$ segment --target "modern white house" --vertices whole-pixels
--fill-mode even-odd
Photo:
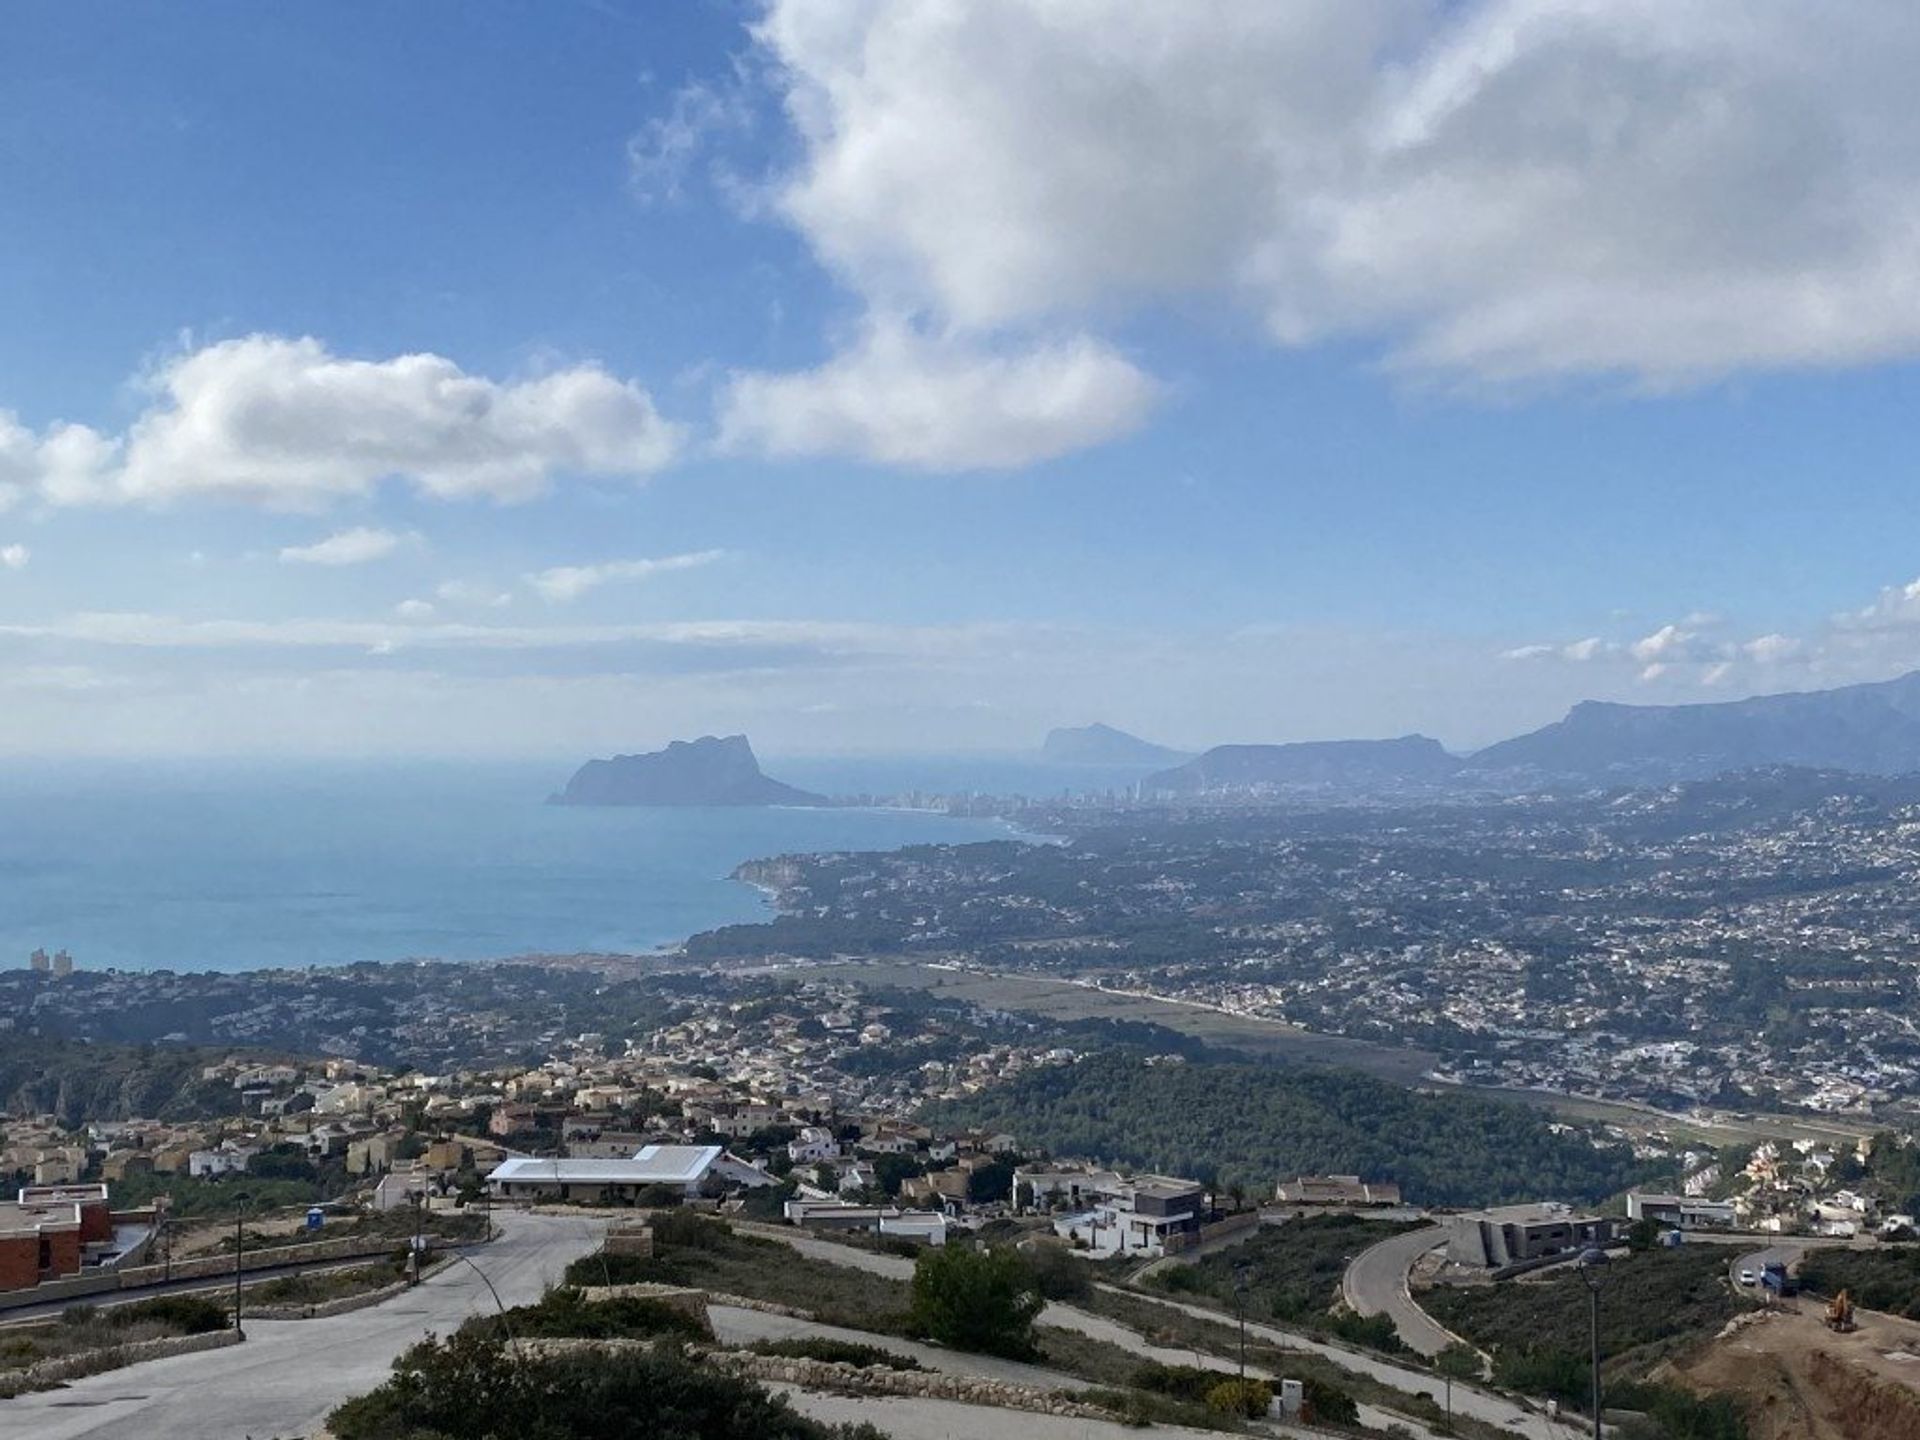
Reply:
[[[1179,1247],[1183,1236],[1198,1235],[1209,1208],[1203,1188],[1195,1182],[1165,1177],[1147,1177],[1121,1181],[1117,1176],[1112,1183],[1095,1186],[1090,1193],[1091,1208],[1054,1220],[1054,1232],[1077,1247],[1099,1256],[1116,1255],[1159,1256]]]
[[[831,1130],[824,1127],[805,1127],[787,1147],[789,1159],[794,1164],[814,1163],[837,1158],[841,1152],[841,1147]]]
[[[700,1195],[711,1181],[725,1188],[766,1186],[777,1183],[771,1175],[719,1147],[649,1144],[627,1159],[514,1157],[503,1162],[485,1177],[490,1192],[498,1199],[551,1199],[599,1202],[631,1202],[644,1190],[664,1185],[691,1199]]]

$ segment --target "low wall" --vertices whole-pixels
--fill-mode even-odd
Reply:
[[[48,1302],[76,1300],[122,1290],[134,1290],[166,1281],[231,1276],[235,1267],[230,1253],[177,1261],[170,1267],[155,1263],[44,1282],[33,1288],[0,1294],[0,1312]],[[245,1273],[330,1260],[361,1258],[389,1254],[404,1244],[390,1237],[345,1237],[335,1240],[249,1250],[242,1254],[240,1270]]]
[[[1165,1250],[1170,1254],[1184,1253],[1204,1246],[1210,1243],[1253,1232],[1262,1224],[1261,1212],[1254,1210],[1231,1215],[1208,1225],[1203,1225],[1197,1233],[1170,1236]]]
[[[173,1337],[130,1343],[83,1354],[42,1361],[10,1376],[0,1377],[0,1397],[45,1388],[88,1375],[101,1373],[146,1361],[222,1348],[240,1343],[231,1329],[198,1335]]]

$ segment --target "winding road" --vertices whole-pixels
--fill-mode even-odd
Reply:
[[[1360,1253],[1348,1267],[1342,1279],[1342,1292],[1348,1306],[1363,1317],[1386,1313],[1393,1321],[1398,1338],[1416,1353],[1431,1358],[1455,1342],[1455,1337],[1435,1321],[1413,1300],[1408,1283],[1409,1271],[1421,1257],[1447,1240],[1447,1230],[1440,1226],[1430,1226],[1393,1236]]]
[[[417,1289],[376,1306],[330,1318],[285,1321],[247,1320],[247,1341],[239,1346],[156,1360],[78,1380],[63,1388],[0,1401],[0,1440],[246,1440],[250,1437],[303,1435],[315,1430],[336,1405],[385,1381],[393,1358],[429,1333],[447,1334],[473,1315],[494,1312],[489,1280],[506,1306],[533,1302],[560,1279],[567,1263],[598,1246],[605,1224],[582,1216],[495,1213],[502,1237],[425,1280]]]

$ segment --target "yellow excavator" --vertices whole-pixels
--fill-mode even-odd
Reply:
[[[1843,1289],[1830,1300],[1825,1311],[1824,1322],[1829,1329],[1839,1333],[1847,1333],[1856,1330],[1855,1307],[1848,1291]]]

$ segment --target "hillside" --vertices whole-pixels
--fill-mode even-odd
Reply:
[[[165,1119],[190,1119],[235,1113],[239,1107],[237,1092],[225,1081],[202,1082],[201,1071],[233,1054],[232,1050],[149,1044],[92,1044],[76,1041],[10,1037],[0,1048],[0,1114],[54,1114],[69,1126],[141,1116]]]
[[[1041,750],[1042,758],[1051,763],[1064,764],[1139,765],[1171,766],[1190,758],[1188,753],[1153,743],[1099,722],[1080,727],[1056,728],[1047,734]]]
[[[1629,782],[1704,777],[1735,769],[1791,765],[1890,775],[1920,770],[1920,671],[1891,680],[1816,691],[1776,694],[1718,703],[1663,706],[1582,702],[1556,723],[1483,749],[1467,761],[1468,774]]]
[[[1412,1203],[1470,1206],[1543,1198],[1596,1201],[1647,1177],[1624,1146],[1599,1150],[1577,1135],[1556,1134],[1542,1112],[1461,1094],[1425,1095],[1354,1072],[1230,1063],[1148,1064],[1136,1056],[1107,1052],[1074,1064],[1035,1071],[961,1101],[938,1104],[923,1115],[928,1123],[1002,1129],[1057,1156],[1076,1156],[1267,1190],[1280,1178],[1313,1173],[1351,1173],[1399,1183]]]
[[[1209,750],[1184,765],[1153,774],[1141,783],[1147,793],[1182,794],[1304,787],[1385,788],[1446,782],[1459,770],[1461,762],[1428,737],[1413,735],[1396,739],[1304,742],[1274,745],[1222,745]]]
[[[745,735],[723,737],[705,736],[693,741],[675,741],[662,751],[590,760],[573,775],[563,792],[553,798],[553,803],[578,806],[724,807],[747,806],[824,806],[831,803],[827,798],[786,785],[763,774]]]

